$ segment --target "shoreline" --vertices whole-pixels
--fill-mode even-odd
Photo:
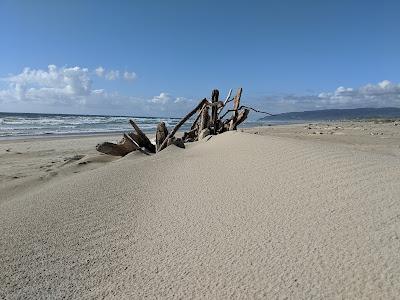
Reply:
[[[253,128],[275,127],[284,126],[299,126],[313,124],[331,124],[342,123],[346,124],[353,123],[376,123],[383,124],[395,122],[400,123],[399,117],[391,119],[387,118],[372,118],[370,119],[339,120],[298,120],[274,121],[270,122],[266,121],[249,121],[244,123],[238,130],[247,130]],[[108,136],[121,135],[130,130],[122,130],[118,131],[91,132],[73,133],[54,133],[35,135],[26,135],[4,136],[0,136],[0,143],[7,141],[31,140],[35,139],[40,140],[74,138],[80,138],[102,136],[106,137]],[[142,130],[150,136],[155,135],[155,129],[153,130]],[[173,120],[178,118],[169,118]]]
[[[126,131],[121,131],[119,132],[115,132],[93,133],[71,134],[58,134],[36,135],[16,136],[4,137],[0,137],[0,144],[10,142],[29,141],[33,140],[42,141],[61,139],[77,139],[81,138],[100,137],[105,137],[121,135]]]

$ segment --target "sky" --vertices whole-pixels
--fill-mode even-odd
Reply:
[[[225,97],[230,89],[243,88],[242,103],[274,113],[332,108],[381,107],[400,107],[400,1],[341,1],[306,0],[254,1],[132,1],[36,1],[0,0],[0,111],[21,112],[70,113],[145,116],[182,116],[204,97],[210,98],[212,89],[219,88],[221,97]]]

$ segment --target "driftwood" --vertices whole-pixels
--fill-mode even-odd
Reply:
[[[168,131],[166,127],[164,122],[160,122],[157,127],[156,134],[156,150],[157,152],[162,150],[161,146],[164,141],[167,137],[168,135]]]
[[[239,114],[238,109],[239,108],[242,91],[242,87],[241,89],[240,87],[233,101],[234,102],[233,115],[229,124],[229,130],[235,130],[235,124],[237,123],[237,119]]]
[[[184,132],[182,139],[182,140],[189,141],[187,140],[195,141],[196,138],[198,133],[198,129],[196,128],[194,129],[193,129],[188,132]]]
[[[232,101],[231,99],[230,101],[231,92],[232,94],[232,89],[230,89],[228,94],[224,102],[223,103],[223,107],[220,109],[219,109],[218,113],[220,113],[220,112],[224,106],[226,106],[228,102]]]
[[[210,125],[210,118],[208,110],[209,110],[207,103],[206,105],[205,103],[201,112],[200,122],[198,130],[200,132],[204,129],[209,127]]]
[[[118,144],[107,142],[101,143],[96,146],[96,150],[105,154],[111,155],[114,156],[124,156],[129,153],[136,150],[135,148],[130,147],[130,145],[126,140],[124,137]]]
[[[141,138],[143,145],[149,152],[154,153],[156,152],[156,148],[155,145],[153,145],[146,135],[136,124],[133,120],[129,120],[129,121],[132,126],[136,131],[138,136]]]
[[[174,145],[181,148],[185,148],[185,143],[200,140],[211,134],[213,135],[222,133],[226,131],[236,130],[238,126],[246,120],[250,111],[272,115],[270,113],[261,111],[245,105],[240,105],[242,93],[242,88],[239,88],[235,96],[231,99],[232,89],[229,92],[224,101],[219,101],[219,91],[213,89],[210,102],[205,98],[199,102],[195,108],[179,121],[177,125],[169,132],[164,122],[160,122],[157,127],[154,145],[146,135],[133,120],[128,120],[135,131],[123,135],[123,139],[116,144],[107,142],[97,145],[96,149],[100,152],[111,155],[123,156],[133,151],[139,151],[147,155],[161,151],[170,145]],[[197,115],[192,124],[189,131],[185,132],[181,138],[174,137],[182,125],[196,114]],[[220,116],[224,108],[231,102],[233,102],[233,109],[228,109]],[[231,117],[224,119],[225,115],[232,113]],[[211,116],[209,111],[211,108]]]
[[[171,137],[173,138],[168,138],[167,142],[167,146],[174,145],[180,148],[185,148],[185,146],[183,140],[181,138]]]
[[[247,109],[240,111],[240,113],[239,113],[235,122],[233,125],[234,126],[234,130],[236,130],[238,125],[239,125],[246,120],[250,111]]]
[[[166,140],[164,140],[164,141],[160,147],[162,149],[167,144],[167,140],[170,138],[172,138],[182,125],[191,117],[202,108],[205,103],[208,103],[207,99],[205,98],[197,105],[195,109],[194,109],[181,120],[168,135]]]
[[[211,117],[211,121],[212,133],[215,134],[217,133],[218,125],[218,118],[217,120],[218,114],[218,107],[214,105],[212,107]],[[212,103],[218,103],[219,93],[219,91],[215,89],[212,93]]]
[[[129,135],[125,134],[124,133],[124,138],[133,145],[133,149],[134,147],[136,151],[137,150],[147,155],[149,155],[151,154],[147,151],[141,148]]]
[[[142,141],[141,137],[134,133],[129,133],[128,135],[124,134],[123,138],[116,144],[108,142],[101,143],[96,146],[97,151],[107,154],[115,156],[124,156],[129,153],[138,149],[145,146],[144,145],[143,140]]]

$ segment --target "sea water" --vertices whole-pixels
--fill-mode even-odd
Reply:
[[[179,118],[147,117],[121,116],[85,115],[49,114],[25,113],[6,113],[0,112],[0,138],[22,137],[27,136],[43,136],[70,135],[81,134],[104,133],[116,133],[132,131],[132,127],[129,123],[129,119],[134,120],[143,131],[155,133],[156,128],[158,123],[162,121],[170,128],[174,126],[179,122]],[[186,129],[185,125],[182,129]]]

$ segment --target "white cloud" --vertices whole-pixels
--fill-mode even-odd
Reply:
[[[131,72],[125,71],[123,75],[123,78],[126,80],[131,81],[136,79],[137,77],[136,73],[135,72]]]
[[[374,84],[368,84],[358,88],[344,87],[338,87],[334,92],[322,92],[318,94],[304,95],[265,96],[261,99],[255,100],[257,105],[261,108],[268,110],[275,113],[280,112],[296,111],[322,109],[345,108],[374,107],[400,107],[400,84],[393,83],[387,80]]]
[[[387,80],[384,80],[378,84],[380,88],[384,89],[390,86],[391,84],[391,82]]]
[[[174,103],[180,103],[191,102],[192,100],[193,99],[188,99],[184,97],[177,97],[174,101]]]
[[[117,70],[112,70],[108,71],[105,75],[105,78],[108,80],[115,80],[119,79],[120,75],[120,72]]]
[[[26,68],[19,74],[6,77],[0,79],[0,101],[2,110],[9,111],[41,112],[88,113],[111,114],[125,114],[129,112],[134,115],[146,115],[150,116],[159,115],[164,115],[181,116],[190,108],[187,101],[183,101],[183,97],[174,98],[165,92],[148,100],[148,98],[123,95],[117,92],[110,92],[100,88],[96,89],[92,88],[92,80],[91,75],[94,79],[101,74],[106,77],[107,72],[101,67],[91,71],[86,68],[78,67],[63,67],[59,68],[53,65],[49,65],[46,69],[34,69]],[[131,79],[134,73],[132,71],[128,76]]]
[[[49,65],[47,70],[33,70],[29,68],[25,68],[22,73],[1,79],[7,83],[8,83],[8,89],[2,90],[1,97],[6,97],[5,101],[11,101],[14,99],[21,101],[36,101],[52,103],[62,102],[65,103],[69,99],[76,97],[88,96],[91,92],[91,81],[88,69],[79,67],[65,68],[67,67],[58,68],[54,65]]]
[[[54,65],[49,65],[47,69],[34,69],[26,68],[19,74],[6,77],[0,80],[4,82],[8,85],[5,89],[0,89],[0,101],[4,103],[23,105],[23,103],[27,104],[61,106],[77,106],[92,102],[94,98],[104,95],[104,90],[100,90],[92,89],[92,81],[89,74],[91,74],[87,68],[77,67],[63,67],[59,68]],[[95,70],[97,75],[102,73],[101,66]]]
[[[105,69],[103,67],[99,66],[99,67],[95,69],[95,74],[99,77],[103,77],[105,72]]]
[[[165,104],[171,99],[170,95],[164,92],[161,92],[160,95],[153,97],[150,101],[150,102],[164,105]]]
[[[155,96],[148,102],[155,103],[159,104],[161,105],[171,104],[181,105],[182,107],[183,103],[185,105],[192,103],[193,100],[185,97],[174,97],[169,94],[165,92],[161,92],[160,95]]]
[[[194,100],[180,96],[172,95],[167,92],[162,92],[158,95],[151,98],[138,97],[111,92],[101,88],[93,89],[91,80],[102,74],[103,78],[122,78],[128,80],[133,80],[137,74],[130,72],[108,71],[102,67],[92,70],[82,67],[58,67],[50,65],[45,69],[36,69],[26,68],[20,73],[16,75],[10,75],[0,79],[0,101],[2,110],[17,111],[70,112],[76,113],[83,112],[116,114],[129,112],[136,115],[168,115],[179,116],[183,115],[193,107]],[[331,92],[322,92],[318,94],[306,95],[294,95],[268,96],[257,98],[243,97],[244,104],[248,104],[260,109],[276,113],[281,112],[335,108],[376,107],[400,107],[400,84],[385,80],[376,84],[368,84],[357,88],[345,87],[339,87]]]
[[[318,97],[324,105],[332,107],[338,105],[346,107],[367,107],[400,106],[400,84],[394,84],[387,80],[385,80],[376,84],[368,84],[359,88],[349,88],[339,87],[332,93],[324,93],[319,95]]]
[[[118,70],[107,70],[101,66],[100,66],[94,70],[94,72],[98,77],[103,78],[104,78],[111,81],[117,80],[121,78],[128,81],[132,81],[136,79],[138,75],[134,72],[126,71],[123,72]]]

